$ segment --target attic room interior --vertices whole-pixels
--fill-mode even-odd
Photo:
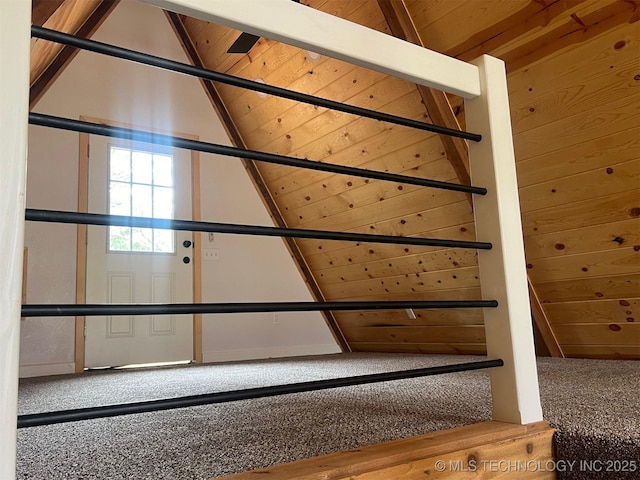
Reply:
[[[239,20],[227,1],[179,0],[32,0],[30,8],[11,0],[0,6],[0,57],[29,65],[29,90],[3,67],[0,110],[24,112],[25,125],[3,113],[2,157],[26,158],[26,172],[4,159],[2,181],[5,280],[3,310],[2,428],[9,439],[0,457],[0,477],[13,478],[360,478],[606,478],[637,479],[640,459],[638,299],[640,292],[640,7],[636,0],[270,0],[267,8],[248,0]],[[414,58],[484,74],[486,54],[505,62],[507,103],[489,99],[487,109],[504,107],[506,125],[479,112],[488,87],[471,95],[471,81],[403,59]],[[46,39],[50,30],[220,74],[211,78],[159,68]],[[184,219],[194,228],[169,230],[129,224],[60,221],[68,212]],[[76,313],[46,306],[186,304],[211,308],[174,313]],[[486,122],[483,141],[512,159],[505,167],[483,165],[483,142],[422,128],[429,123],[457,132],[476,132]],[[15,9],[36,28],[25,41],[13,43]],[[506,324],[476,303],[499,297],[496,310],[508,309]],[[497,182],[497,210],[490,210],[495,195],[469,191],[487,180]],[[299,236],[304,232],[346,233],[344,239]],[[164,399],[195,399],[176,408],[158,406]],[[292,304],[328,303],[334,307],[295,309]],[[133,413],[128,406],[149,401],[159,404]],[[377,377],[361,386],[336,379]],[[62,117],[76,127],[46,128]],[[86,413],[102,406],[111,413],[102,418]],[[310,388],[281,392],[277,386],[298,384]],[[58,421],[36,418],[61,411]],[[222,80],[236,77],[246,89]],[[348,302],[370,306],[341,309]]]

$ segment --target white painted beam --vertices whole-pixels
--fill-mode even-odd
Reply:
[[[478,72],[475,66],[424,48],[374,30],[325,13],[289,0],[142,0],[158,7],[282,42],[401,78],[409,81],[469,98],[479,95],[480,91]]]
[[[0,218],[0,425],[0,479],[15,479],[19,342],[24,233],[29,86],[31,2],[23,0],[1,0],[0,5]]]
[[[532,423],[542,419],[527,281],[517,182],[505,69],[501,60],[486,55],[473,62],[479,67],[482,95],[477,98],[465,101],[465,116],[468,130],[482,134],[482,142],[469,142],[470,169],[472,184],[488,188],[487,196],[474,195],[477,239],[493,243],[492,250],[478,252],[483,299],[497,299],[500,307],[484,311],[488,358],[503,358],[505,367],[490,370],[494,420],[522,424]]]

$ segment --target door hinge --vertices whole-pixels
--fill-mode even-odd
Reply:
[[[87,143],[87,157],[90,157],[90,145],[91,144]]]

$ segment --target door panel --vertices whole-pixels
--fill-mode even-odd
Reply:
[[[87,234],[87,274],[86,303],[193,303],[193,241],[192,232],[89,226]],[[171,217],[191,220],[191,157],[188,151],[129,142],[91,135],[90,139],[88,212],[146,216]],[[98,367],[186,360],[193,360],[193,315],[144,315],[140,316],[99,316],[86,318],[85,367]],[[172,167],[167,171],[167,158],[171,158]]]

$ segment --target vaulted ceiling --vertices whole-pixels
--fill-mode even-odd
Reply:
[[[640,358],[640,68],[640,5],[634,0],[302,0],[309,6],[466,61],[487,52],[506,61],[528,273],[539,348],[555,355],[601,358]],[[354,116],[206,81],[204,87],[235,144],[255,150],[440,180],[469,183],[465,142]],[[245,165],[277,224],[287,227],[475,240],[472,206],[464,194],[246,161]],[[246,54],[227,54],[239,31],[168,12],[167,17],[192,62],[209,69],[400,116],[465,128],[462,100],[327,57],[314,60],[303,50],[263,38]],[[464,299],[480,297],[476,253],[468,250],[306,240],[286,242],[318,300]],[[333,312],[326,319],[343,347],[358,351],[477,353],[485,352],[482,311],[476,310],[421,311],[413,321],[404,311]],[[89,38],[118,2],[107,0],[33,0],[33,23]],[[35,39],[32,44],[32,107],[74,55],[73,50]]]

